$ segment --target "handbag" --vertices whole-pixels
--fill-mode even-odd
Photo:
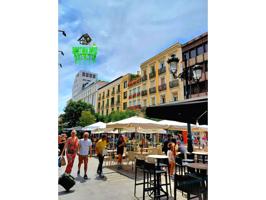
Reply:
[[[60,164],[61,162],[61,166],[65,166],[66,164],[65,158],[63,157],[61,157]]]

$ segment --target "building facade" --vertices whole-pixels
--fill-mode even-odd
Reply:
[[[97,74],[96,73],[92,73],[87,71],[79,71],[76,75],[73,85],[72,90],[72,100],[76,101],[77,100],[80,93],[84,88],[87,85],[92,84],[90,83],[96,82],[97,78]]]
[[[129,84],[133,76],[137,76],[133,74],[127,74],[122,76],[121,76],[111,82],[100,88],[99,88],[98,92],[97,103],[97,107],[96,112],[102,115],[109,115],[111,112],[116,111],[124,111],[128,109],[129,105]]]
[[[97,98],[97,107],[96,112],[102,115],[107,115],[116,110],[121,110],[121,81],[123,77],[121,76],[116,79],[102,87],[98,89]]]
[[[208,94],[208,33],[205,33],[197,37],[182,45],[182,52],[187,64],[187,66],[191,72],[192,68],[196,65],[198,65],[202,66],[202,74],[201,78],[198,83],[196,81],[192,80],[191,79],[188,83],[189,93],[189,98],[193,98],[203,96],[207,96]],[[183,81],[184,87],[184,91],[185,91],[186,83],[187,82]],[[184,69],[185,65],[184,61],[183,60],[182,65]],[[185,92],[184,96],[186,96]]]
[[[99,81],[93,82],[90,84],[85,84],[81,91],[78,94],[75,99],[75,101],[81,100],[92,105],[96,111],[96,105],[98,89],[107,84],[109,83],[107,82],[97,80]]]
[[[172,56],[170,55],[175,54],[177,58],[182,58],[182,53],[181,44],[177,43],[172,46],[151,58],[141,64],[140,69],[141,67],[141,104],[144,109],[148,106],[153,106],[175,101],[179,101],[184,99],[183,82],[177,79],[175,80],[172,75],[170,71],[169,65],[166,61]],[[178,68],[177,73],[181,73],[181,64],[178,64]]]

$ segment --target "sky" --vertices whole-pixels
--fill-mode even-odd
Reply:
[[[208,5],[207,0],[109,0],[59,0],[59,29],[65,31],[68,37],[58,34],[59,50],[64,51],[64,56],[58,55],[59,62],[63,67],[59,68],[59,103],[58,112],[62,114],[67,102],[71,97],[73,84],[76,73],[81,70],[85,70],[98,73],[98,78],[106,81],[110,81],[126,73],[135,73],[140,70],[140,64],[159,53],[165,49],[178,42],[182,44],[203,33],[208,31]],[[75,64],[72,52],[72,47],[79,46],[78,39],[83,33],[88,33],[92,39],[92,43],[97,43],[98,51],[96,62],[92,64]]]

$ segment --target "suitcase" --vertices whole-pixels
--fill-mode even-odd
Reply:
[[[60,177],[59,176],[58,184],[62,186],[67,191],[69,191],[71,187],[72,188],[75,184],[75,178],[73,176],[64,174]]]

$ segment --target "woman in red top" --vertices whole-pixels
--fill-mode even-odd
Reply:
[[[79,144],[78,139],[76,135],[76,130],[73,129],[71,133],[71,137],[68,138],[65,145],[63,150],[62,153],[63,153],[66,148],[66,150],[67,164],[65,172],[66,174],[70,174],[73,166],[76,155],[78,150],[78,146]],[[63,156],[63,154],[60,155]]]

